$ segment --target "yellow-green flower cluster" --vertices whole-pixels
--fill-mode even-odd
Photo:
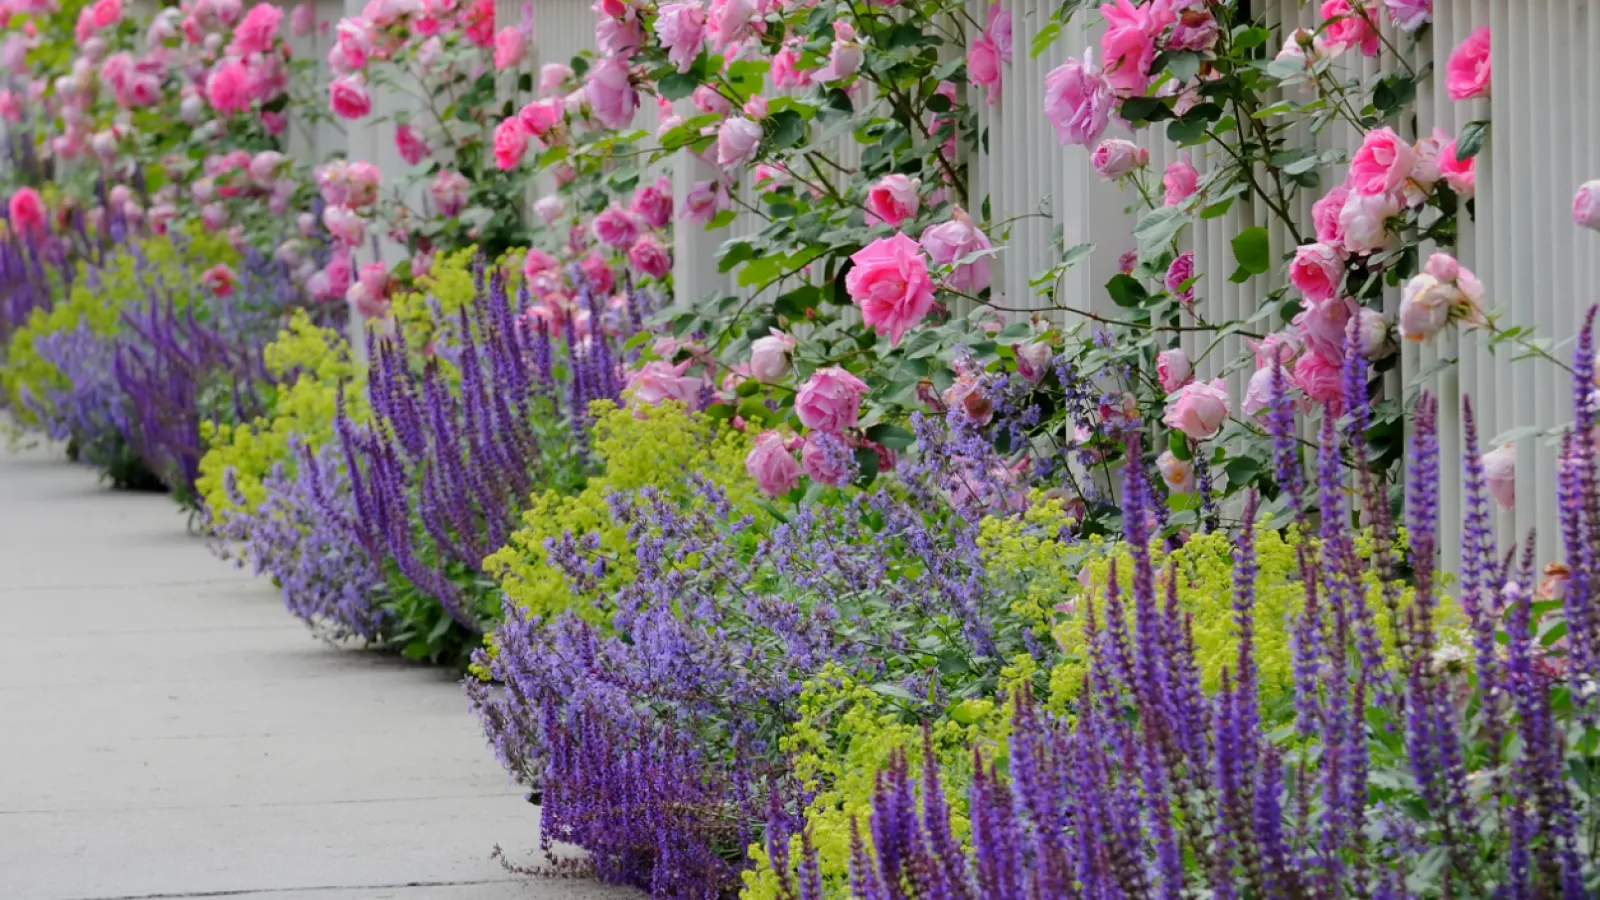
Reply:
[[[600,552],[615,558],[630,555],[625,527],[613,522],[605,498],[613,491],[627,492],[650,486],[684,503],[695,502],[690,477],[696,473],[725,490],[736,509],[754,501],[756,487],[743,468],[749,439],[718,420],[710,419],[676,404],[619,409],[603,401],[594,404],[593,452],[600,471],[575,496],[548,490],[534,496],[519,528],[506,546],[485,560],[486,571],[500,579],[504,594],[534,613],[549,614],[573,607],[574,600],[559,570],[547,564],[545,541],[570,531],[575,535],[599,533]],[[626,567],[613,567],[607,585],[629,576]],[[580,608],[580,613],[598,620],[604,617],[605,610]]]

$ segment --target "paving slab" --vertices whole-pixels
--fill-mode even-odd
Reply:
[[[520,866],[538,866],[538,812],[507,779],[485,744],[452,674],[319,639],[286,613],[274,587],[214,557],[167,497],[106,491],[90,470],[66,463],[55,446],[0,449],[0,765],[0,900],[146,900],[215,897],[273,900],[604,900],[641,896],[583,879],[516,876],[491,856],[497,846]]]

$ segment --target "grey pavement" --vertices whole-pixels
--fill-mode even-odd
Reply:
[[[66,463],[56,448],[0,450],[0,900],[114,900],[217,897],[274,900],[582,900],[638,896],[586,881],[516,876],[490,857],[498,844],[517,865],[538,866],[538,811],[511,785],[485,745],[452,674],[321,642],[284,610],[273,586],[214,558],[165,496],[113,493],[99,486],[93,471]]]

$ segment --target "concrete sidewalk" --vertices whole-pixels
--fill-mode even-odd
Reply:
[[[0,453],[0,898],[7,900],[228,897],[280,900],[572,900],[638,896],[585,881],[518,878],[489,858],[497,843],[520,865],[537,864],[537,813],[509,783],[482,739],[452,674],[322,644],[285,611],[273,586],[214,558],[165,496],[109,493],[90,470],[65,463],[57,449]]]

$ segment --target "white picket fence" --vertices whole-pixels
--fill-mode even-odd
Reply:
[[[1451,50],[1479,25],[1493,27],[1493,99],[1452,102],[1438,74],[1419,94],[1416,124],[1403,123],[1408,138],[1431,133],[1435,126],[1454,136],[1467,121],[1487,119],[1493,123],[1490,141],[1478,160],[1476,221],[1464,223],[1455,253],[1480,276],[1505,326],[1532,326],[1565,359],[1586,306],[1600,300],[1600,236],[1571,225],[1570,198],[1580,182],[1600,176],[1600,60],[1600,0],[1435,0],[1435,22],[1419,43],[1385,24],[1385,36],[1417,67],[1432,63],[1440,71]],[[1133,247],[1130,196],[1095,176],[1084,149],[1059,146],[1042,112],[1042,86],[1046,72],[1098,42],[1097,13],[1081,11],[1055,44],[1034,60],[1027,48],[1056,5],[1038,0],[999,0],[1013,14],[1015,59],[1004,71],[1004,92],[993,106],[971,97],[989,134],[988,154],[972,161],[975,210],[987,195],[994,221],[1016,220],[996,241],[1005,247],[997,262],[996,285],[1010,306],[1038,308],[1029,278],[1054,264],[1064,248],[1093,242],[1095,253],[1068,273],[1061,297],[1070,306],[1114,314],[1103,286],[1116,273],[1119,255]],[[1514,360],[1510,344],[1491,352],[1482,333],[1448,334],[1428,346],[1408,346],[1386,388],[1396,397],[1420,380],[1440,398],[1445,477],[1441,507],[1446,567],[1453,567],[1459,511],[1460,403],[1464,393],[1476,402],[1482,441],[1524,426],[1553,427],[1571,419],[1569,380],[1550,363]],[[1229,242],[1243,227],[1267,226],[1275,259],[1294,249],[1286,229],[1246,202],[1236,202],[1226,215],[1194,225],[1185,238],[1197,255],[1199,312],[1209,321],[1245,318],[1283,277],[1277,270],[1238,286],[1226,280],[1235,267]],[[1517,509],[1500,517],[1503,537],[1538,528],[1541,558],[1554,559],[1558,548],[1554,447],[1548,439],[1518,439]],[[758,226],[744,216],[718,234],[680,224],[676,231],[674,276],[680,297],[744,290],[715,268],[715,247]],[[594,15],[587,0],[539,0],[536,7],[532,68],[594,49]],[[309,152],[341,149],[389,167],[400,165],[387,132],[358,126]],[[1316,5],[1289,0],[1256,0],[1279,34],[1316,21]],[[692,184],[716,172],[685,152],[672,165],[679,205]],[[1137,137],[1151,150],[1151,166],[1162,167],[1177,156],[1158,131]],[[1393,59],[1366,60],[1352,52],[1344,60],[1360,78],[1394,67]],[[1202,374],[1245,351],[1241,338],[1230,338],[1202,364]],[[359,0],[318,0],[321,18],[358,12]],[[1353,147],[1352,135],[1330,127],[1316,140],[1325,147]],[[520,19],[522,3],[499,0],[502,23]],[[640,127],[653,127],[656,112],[647,106],[640,114]],[[1247,372],[1232,375],[1234,397],[1241,396]],[[985,21],[986,0],[974,0],[973,19]],[[1294,211],[1308,224],[1312,197]],[[1202,349],[1206,337],[1190,335],[1189,350]],[[1440,358],[1459,358],[1459,366],[1437,367]],[[1386,310],[1395,312],[1399,296],[1390,296]],[[850,147],[833,147],[848,161]],[[1043,210],[1048,216],[1014,219]],[[1340,180],[1325,172],[1324,184]]]

